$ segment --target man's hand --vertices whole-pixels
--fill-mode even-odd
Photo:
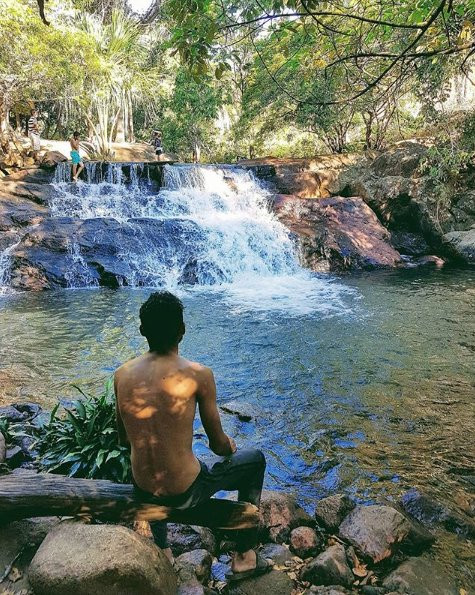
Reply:
[[[206,433],[209,439],[210,449],[216,454],[220,456],[228,456],[236,452],[237,448],[234,440],[226,435],[222,428],[220,417],[216,402],[216,388],[213,374],[211,370],[203,367],[200,376],[200,384],[197,396],[201,420]]]
[[[237,447],[235,442],[233,438],[229,437],[228,436],[230,444],[232,453],[233,454],[237,451]]]

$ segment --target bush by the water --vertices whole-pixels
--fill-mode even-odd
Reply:
[[[82,395],[83,399],[75,401],[72,407],[65,408],[65,416],[59,416],[59,403],[53,410],[49,421],[42,430],[35,445],[39,453],[39,464],[43,470],[81,478],[100,479],[108,479],[118,482],[127,482],[131,479],[129,447],[119,445],[116,423],[115,404],[111,383],[107,384],[101,396],[88,395],[76,387]]]

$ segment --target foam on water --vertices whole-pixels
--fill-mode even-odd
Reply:
[[[317,277],[299,265],[297,250],[288,231],[269,208],[270,193],[249,171],[231,166],[166,165],[164,169],[164,183],[159,192],[154,192],[141,164],[127,164],[127,177],[122,164],[108,164],[86,163],[87,183],[70,184],[70,166],[61,163],[57,168],[54,183],[57,193],[50,205],[53,215],[84,219],[99,218],[115,218],[136,241],[118,255],[128,266],[126,284],[133,286],[165,287],[177,291],[221,291],[235,309],[286,310],[299,314],[317,311],[325,315],[347,312],[348,288],[328,277]],[[71,254],[76,267],[71,283],[79,281],[79,286],[88,285],[86,266],[77,245]],[[148,228],[145,219],[164,222],[159,234]]]

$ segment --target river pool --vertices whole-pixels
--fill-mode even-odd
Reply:
[[[457,509],[461,498],[472,490],[475,480],[473,461],[475,362],[475,273],[448,269],[440,271],[409,270],[397,272],[350,275],[339,279],[314,278],[304,286],[287,287],[276,292],[266,284],[237,284],[228,288],[181,291],[186,310],[187,332],[181,348],[184,355],[204,362],[215,370],[220,404],[233,399],[253,404],[257,420],[243,423],[232,415],[224,414],[224,426],[240,445],[255,445],[264,450],[268,459],[267,487],[294,491],[309,510],[315,499],[342,490],[365,502],[383,498],[394,499],[410,487],[417,487]],[[39,293],[22,293],[0,296],[0,402],[33,400],[50,409],[59,397],[70,399],[77,395],[71,383],[96,392],[119,364],[146,347],[137,330],[137,311],[150,289],[124,289],[76,289]],[[435,553],[466,586],[470,585],[469,574],[475,563],[467,541],[442,531]],[[206,453],[205,442],[197,419],[196,452]]]

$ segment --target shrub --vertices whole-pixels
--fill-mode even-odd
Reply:
[[[83,399],[75,401],[73,407],[65,409],[65,416],[58,415],[59,403],[53,410],[49,421],[43,429],[35,445],[39,453],[38,462],[43,470],[76,477],[96,479],[108,479],[118,482],[127,482],[131,480],[130,457],[129,447],[119,445],[116,425],[115,400],[110,381],[100,396],[96,397],[85,394],[80,388],[74,387],[82,394]]]

